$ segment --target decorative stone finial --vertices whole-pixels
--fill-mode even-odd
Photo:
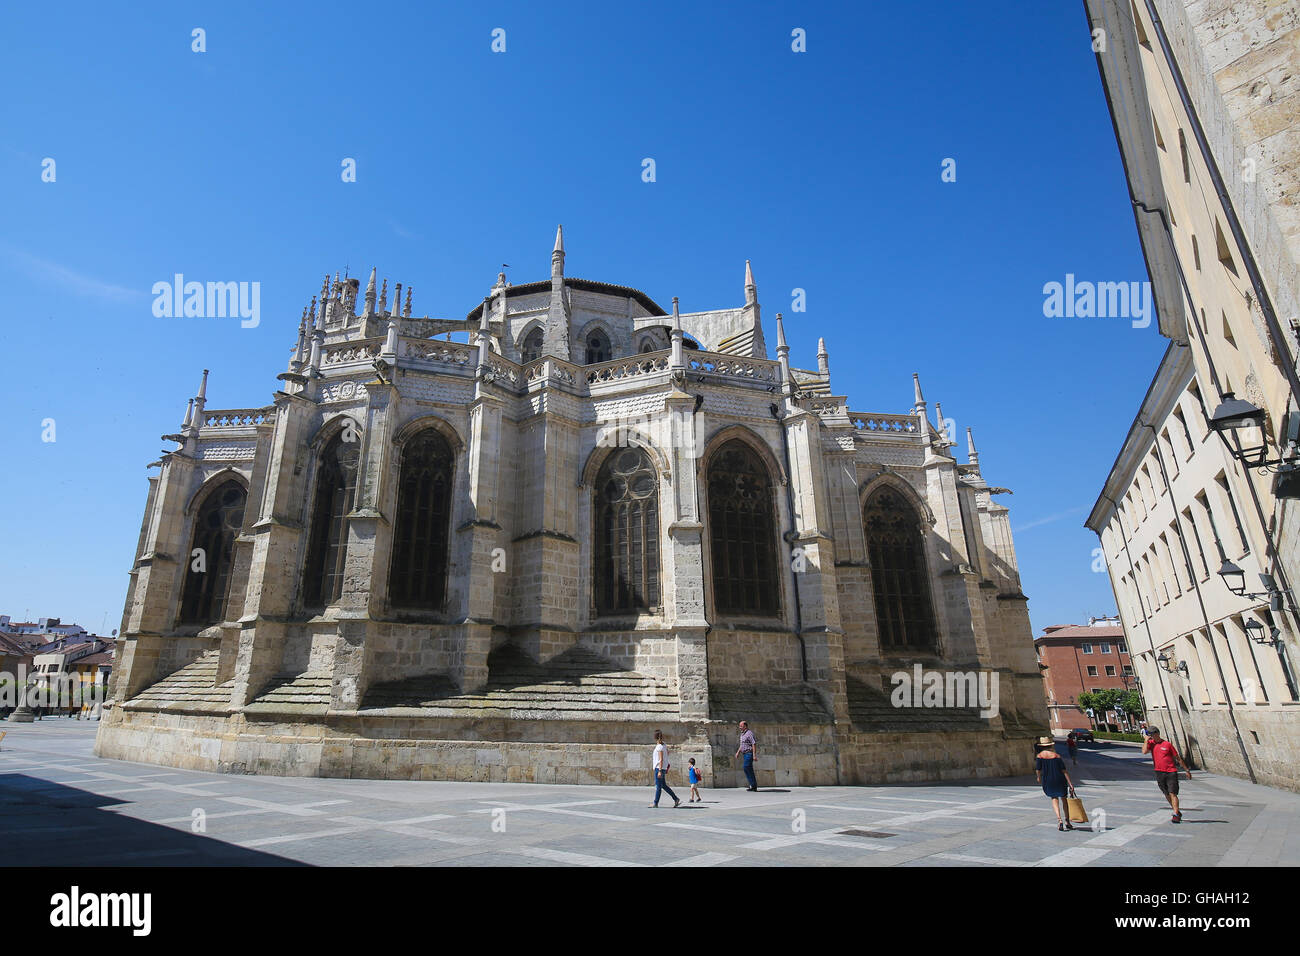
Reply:
[[[555,243],[552,255],[552,279],[562,277],[564,273],[565,249],[564,251],[562,224],[557,229]]]

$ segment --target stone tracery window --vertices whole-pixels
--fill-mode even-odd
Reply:
[[[608,337],[601,329],[595,329],[586,338],[586,359],[585,364],[590,365],[608,361],[611,357],[611,345]]]
[[[743,441],[734,438],[722,446],[712,457],[708,471],[707,488],[714,604],[718,613],[776,617],[779,609],[779,584],[775,521],[771,476],[758,455]]]
[[[884,486],[872,493],[864,505],[864,526],[871,569],[877,622],[881,649],[937,649],[937,633],[925,553],[925,530],[916,509],[897,490]]]
[[[208,493],[197,513],[190,552],[187,556],[188,566],[182,592],[179,622],[183,624],[214,624],[225,619],[235,540],[243,523],[247,494],[242,484],[232,479],[222,483]],[[194,555],[197,548],[202,555]]]
[[[359,443],[350,428],[329,441],[320,455],[304,576],[304,607],[321,608],[338,599],[342,591],[347,541],[347,514],[352,507],[358,469]],[[353,441],[344,441],[345,433],[353,436]]]
[[[521,364],[526,364],[540,358],[542,354],[544,336],[542,328],[538,326],[528,333],[524,339],[520,349],[521,357]]]
[[[594,591],[597,613],[608,614],[656,608],[660,605],[660,562],[658,474],[647,452],[639,447],[615,449],[605,460],[595,482],[595,503]]]
[[[454,455],[447,439],[430,428],[407,442],[402,452],[389,589],[391,604],[401,607],[435,609],[442,607],[446,596],[449,561],[449,532],[454,465]]]

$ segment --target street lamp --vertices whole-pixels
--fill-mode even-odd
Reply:
[[[1267,462],[1267,444],[1264,436],[1265,412],[1250,402],[1236,398],[1233,392],[1225,392],[1221,402],[1209,419],[1209,426],[1221,437],[1231,456],[1249,468],[1261,466]],[[1229,435],[1233,436],[1237,441],[1229,442]]]
[[[1244,627],[1249,638],[1259,644],[1269,646],[1277,645],[1281,631],[1276,627],[1271,627],[1267,636],[1264,635],[1265,627],[1261,622],[1252,618],[1244,622]]]
[[[1225,557],[1218,573],[1231,593],[1238,596],[1245,596],[1245,572],[1239,567]]]
[[[1265,427],[1266,413],[1251,402],[1236,398],[1234,392],[1225,392],[1222,401],[1208,420],[1209,427],[1219,435],[1230,455],[1247,469],[1276,470],[1273,491],[1276,498],[1300,498],[1300,464],[1294,456],[1295,443],[1300,434],[1300,416],[1288,412],[1284,421],[1284,433],[1290,457],[1268,458],[1268,439]]]
[[[1189,670],[1186,661],[1176,661],[1162,652],[1156,659],[1158,664],[1170,674],[1180,673],[1189,678]]]

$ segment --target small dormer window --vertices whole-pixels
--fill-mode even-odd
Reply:
[[[611,357],[611,349],[609,340],[603,331],[598,329],[588,334],[586,342],[586,360],[585,364],[590,365],[608,361]]]

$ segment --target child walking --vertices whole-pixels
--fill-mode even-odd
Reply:
[[[691,757],[688,761],[688,778],[690,785],[690,794],[688,802],[702,802],[702,798],[698,791],[698,785],[701,781],[701,777],[699,772],[695,765],[695,759]]]

